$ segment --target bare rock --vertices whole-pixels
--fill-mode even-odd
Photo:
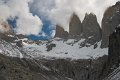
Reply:
[[[114,6],[110,7],[105,11],[102,21],[102,41],[101,48],[105,48],[108,47],[109,41],[109,35],[112,34],[115,29],[120,23],[120,2],[117,2]]]
[[[79,18],[76,14],[73,14],[70,21],[69,26],[69,33],[70,37],[76,36],[81,34],[82,32],[82,26],[81,22]]]
[[[100,41],[101,39],[101,29],[99,23],[98,24],[96,15],[92,14],[93,13],[88,14],[86,13],[85,17],[82,23],[83,29],[82,38],[86,39],[85,40],[85,43],[88,43],[92,45],[95,43]]]
[[[57,24],[56,29],[55,37],[64,38],[62,39],[67,39],[68,37],[68,32],[63,29],[63,28],[58,25]]]

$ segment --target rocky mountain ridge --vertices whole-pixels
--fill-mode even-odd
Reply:
[[[82,24],[78,16],[74,13],[71,17],[69,25],[69,37],[74,38],[81,35],[82,31]]]
[[[93,45],[101,40],[101,29],[97,21],[97,20],[96,16],[92,13],[88,14],[86,14],[84,19],[83,22],[81,22],[77,15],[73,14],[73,17],[72,15],[71,20],[69,26],[69,33],[65,34],[64,33],[63,31],[65,30],[61,27],[60,29],[60,26],[56,26],[56,32],[55,37],[59,37],[65,39],[66,34],[67,35],[66,39],[75,39],[80,40],[81,39],[85,39],[85,40],[81,45],[82,47],[87,46],[87,44]],[[61,34],[58,33],[60,33],[61,31]],[[61,35],[62,33],[62,37]],[[62,28],[62,31],[61,30]]]
[[[119,41],[120,43],[120,28],[117,28],[115,32],[112,35],[111,32],[115,30],[112,27],[112,31],[110,31],[112,26],[113,27],[117,27],[119,23],[119,10],[120,2],[118,2],[113,6],[109,8],[108,9],[105,13],[103,20],[103,24],[102,27],[103,27],[102,31],[97,21],[97,19],[95,15],[91,13],[92,14],[86,14],[85,18],[84,18],[83,22],[80,21],[78,17],[74,14],[71,18],[70,25],[70,31],[69,33],[65,31],[62,27],[58,26],[57,26],[56,30],[56,34],[55,37],[61,37],[59,38],[55,38],[47,41],[38,41],[28,40],[25,35],[4,34],[0,34],[0,79],[5,80],[101,80],[118,67],[119,67],[120,61],[119,57],[120,55],[119,50],[120,46]],[[107,47],[103,44],[107,44],[107,39],[109,41],[109,52],[107,57],[105,54],[107,50],[103,47]],[[102,40],[102,42],[101,49],[100,47],[100,40]],[[109,9],[111,11],[112,9],[113,13],[109,13]],[[103,32],[106,31],[108,30],[109,34],[108,33]],[[109,39],[108,38],[108,37],[110,33],[111,35]],[[107,21],[109,22],[104,22],[104,20]],[[75,26],[77,28],[72,28]],[[8,56],[12,56],[13,57],[8,57]],[[103,41],[104,37],[105,41]],[[110,17],[105,17],[108,16]],[[110,21],[108,20],[111,19]],[[103,52],[104,54],[101,53]],[[112,15],[112,19],[111,18]]]
[[[61,51],[63,51],[63,52],[58,51],[59,49],[57,50],[59,53],[54,54],[57,55],[60,57],[59,55],[63,55],[63,53],[65,56],[69,55],[69,51],[68,53],[64,52],[64,48],[66,48],[65,51],[67,51],[68,47],[69,46],[71,50],[75,47],[77,42],[73,42],[69,41],[65,42],[64,40],[62,43],[61,39],[57,39],[52,41],[38,41],[38,43],[33,41],[27,40],[27,38],[22,38],[24,36],[20,35],[18,36],[23,36],[21,37],[14,36],[10,35],[7,35],[6,38],[15,37],[16,37],[15,42],[14,40],[10,42],[5,39],[4,38],[0,39],[0,79],[5,80],[71,80],[69,79],[74,80],[99,80],[99,76],[102,69],[101,65],[102,66],[103,66],[106,60],[107,56],[105,56],[98,58],[95,59],[88,56],[90,58],[88,59],[79,59],[73,60],[69,58],[62,58],[64,59],[54,58],[54,57],[50,59],[51,58],[45,58],[39,54],[43,52],[41,51],[50,52],[49,55],[54,55],[50,51],[52,51],[52,49],[55,53],[54,48],[53,48],[49,51],[45,51],[43,47],[44,46],[46,50],[51,46],[57,47],[56,46],[61,47],[58,45],[62,44],[62,48],[64,43],[64,45],[67,45],[67,47],[64,47]],[[23,46],[18,45],[18,43],[19,41],[23,41],[19,44],[23,44]],[[70,51],[70,52],[74,53],[71,51]],[[73,45],[74,47],[71,46]],[[72,41],[74,41],[73,39]],[[43,54],[45,54],[44,52]],[[41,48],[38,48],[39,47]],[[79,75],[80,74],[82,75]]]
[[[103,16],[101,28],[100,27],[100,26],[97,21],[96,15],[92,13],[88,14],[86,13],[84,20],[81,22],[78,16],[75,14],[72,15],[69,25],[69,37],[67,38],[82,39],[80,38],[86,39],[84,43],[83,48],[86,44],[90,44],[92,45],[96,43],[97,42],[102,41],[101,46],[101,48],[106,48],[108,47],[109,39],[109,35],[115,30],[115,26],[116,28],[120,23],[120,3],[119,0],[116,4],[108,8],[105,12]],[[59,37],[60,37],[60,35],[56,36]],[[59,29],[56,30],[59,31]],[[57,35],[57,32],[56,33]]]
[[[110,7],[105,11],[102,21],[102,41],[101,48],[103,48],[108,47],[109,41],[109,35],[113,33],[114,32],[116,27],[120,24],[120,2],[117,2],[116,4]]]

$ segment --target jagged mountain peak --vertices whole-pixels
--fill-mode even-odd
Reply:
[[[116,2],[117,3],[113,6],[119,6],[120,5],[120,1]]]
[[[68,32],[64,30],[64,28],[58,25],[56,25],[56,30],[55,37],[64,38],[68,38]]]
[[[69,34],[68,33],[64,31],[64,29],[58,25],[56,27],[56,32],[55,37],[64,38],[62,37],[72,39],[77,39],[79,40],[83,38],[86,39],[84,43],[83,45],[82,43],[82,47],[83,47],[87,44],[91,44],[91,45],[95,44],[95,43],[100,41],[101,39],[101,29],[99,23],[97,22],[97,18],[95,14],[91,13],[90,14],[86,13],[85,17],[82,23],[81,22],[78,16],[74,13],[71,17],[70,23],[68,24],[70,24],[69,27]],[[68,34],[69,36],[68,38]],[[64,35],[66,36],[63,36]]]
[[[108,28],[102,29],[109,33],[110,30],[115,30],[110,26],[114,26],[114,27],[118,26],[116,29],[117,29],[114,33],[110,35],[109,50],[109,54],[107,54],[108,52],[107,48],[102,49],[100,48],[101,42],[101,30],[100,26],[97,21],[97,18],[95,14],[91,13],[90,14],[86,13],[85,17],[82,23],[81,22],[79,18],[76,14],[72,14],[69,27],[70,33],[66,32],[63,27],[59,25],[56,25],[56,31],[55,38],[52,39],[47,41],[47,40],[36,41],[32,40],[28,40],[25,36],[21,34],[17,35],[11,34],[0,34],[0,52],[2,55],[0,55],[0,61],[1,73],[0,78],[3,79],[11,79],[11,76],[12,77],[19,80],[23,79],[24,80],[28,79],[34,80],[38,79],[45,80],[102,80],[101,77],[105,75],[112,71],[116,68],[119,67],[120,61],[119,57],[120,55],[119,46],[120,48],[120,27],[119,29],[120,23],[120,1],[113,6],[109,8],[106,11],[104,15],[103,22],[105,24],[101,25]],[[11,58],[3,56],[4,55],[10,56],[13,56]],[[105,60],[107,60],[107,56],[102,56],[104,55],[108,55],[108,62]],[[102,35],[105,35],[104,31]],[[6,42],[7,40],[11,42]],[[118,71],[114,71],[116,72],[120,71],[119,69]],[[103,75],[101,73],[103,70]],[[26,77],[24,79],[24,76],[28,76]],[[120,76],[118,75],[117,79]],[[112,79],[107,79],[110,80],[114,80]],[[3,39],[2,37],[1,35],[3,35]],[[18,58],[13,58],[14,57],[16,57]],[[12,39],[12,41],[9,40]],[[107,37],[109,36],[108,34]],[[12,75],[15,74],[14,76]]]
[[[119,12],[120,11],[119,7],[120,9],[120,1],[118,1],[115,5],[108,7],[104,13],[104,15],[102,16],[107,16],[108,18],[114,16],[114,14]],[[104,18],[105,17],[103,17],[103,18]]]
[[[76,13],[73,13],[71,17],[71,21],[72,19],[76,19],[80,20]]]
[[[101,29],[99,23],[97,22],[97,18],[95,14],[91,13],[90,14],[86,13],[85,17],[82,23],[83,30],[82,37],[83,38],[87,39],[86,40],[86,44],[87,43],[94,45],[93,44],[100,41],[101,39]]]
[[[71,36],[76,35],[80,35],[82,32],[82,25],[81,21],[78,16],[74,13],[71,17],[69,25],[69,33]]]
[[[97,18],[95,14],[93,13],[86,13],[84,19],[84,20],[88,19],[86,20],[94,19],[92,20],[97,21]]]

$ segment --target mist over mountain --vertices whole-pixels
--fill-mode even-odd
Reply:
[[[120,61],[119,56],[120,58],[120,38],[119,40],[120,34],[120,1],[114,0],[108,0],[104,1],[92,0],[93,1],[87,0],[74,0],[68,1],[70,0],[63,0],[63,3],[59,0],[52,0],[52,3],[50,0],[46,1],[40,0],[22,0],[18,1],[12,0],[0,0],[0,9],[4,11],[0,11],[0,79],[5,80],[113,80],[120,79],[119,75],[120,73],[119,67]]]
[[[69,31],[69,25],[70,19],[73,13],[74,13],[78,16],[81,21],[83,21],[84,18],[86,13],[93,13],[96,15],[99,25],[101,25],[101,20],[102,22],[103,15],[106,9],[110,6],[115,4],[118,0],[107,0],[105,1],[101,0],[102,1],[95,0],[89,1],[91,0],[85,0],[87,1],[81,0],[75,0],[77,1],[71,0],[73,1],[65,0],[61,2],[60,0],[45,1],[43,0],[20,0],[22,1],[1,0],[0,3],[0,9],[3,10],[3,9],[5,10],[0,13],[1,18],[1,22],[7,22],[9,18],[9,20],[14,20],[15,18],[16,22],[15,20],[16,27],[14,27],[14,31],[18,34],[31,35],[33,35],[37,37],[44,35],[45,34],[48,38],[48,36],[53,37],[54,29],[55,31],[55,26],[58,25],[62,26],[65,30],[65,31]],[[43,24],[48,24],[47,27]],[[44,29],[47,28],[48,30]],[[28,26],[30,27],[27,27]],[[33,28],[34,27],[36,28]],[[48,32],[50,33],[47,33]]]

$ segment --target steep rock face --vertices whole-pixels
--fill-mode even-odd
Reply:
[[[69,26],[69,31],[70,37],[76,36],[81,34],[82,32],[82,26],[81,22],[79,18],[76,14],[73,14],[70,21]]]
[[[63,60],[59,59],[61,60],[49,60],[45,63],[43,64],[46,66],[51,69],[57,73],[62,74],[68,77],[72,80],[99,80],[99,76],[102,69],[102,67],[106,59],[106,56],[99,58],[96,60],[89,59],[87,60],[74,60],[76,61]]]
[[[70,80],[68,79],[63,75],[60,75],[52,71],[43,65],[42,65],[40,61],[37,61],[33,59],[23,59],[17,58],[7,57],[0,54],[0,79],[3,80]]]
[[[47,60],[43,59],[38,60],[34,59],[28,59],[22,58],[24,59],[17,58],[13,58],[4,56],[0,54],[0,79],[3,80],[99,80],[98,77],[103,65],[105,57],[97,59],[98,60],[78,60],[74,61],[62,59],[54,60]]]
[[[104,14],[104,16],[102,20],[102,41],[101,48],[109,47],[108,46],[109,42],[109,34],[110,36],[111,32],[112,34],[115,29],[115,27],[117,27],[120,23],[120,2],[117,2],[116,5],[113,6],[108,8]]]
[[[101,29],[97,21],[97,19],[96,15],[95,15],[91,13],[90,14],[86,14],[84,19],[82,23],[83,29],[82,38],[85,38],[87,43],[92,44],[93,44],[101,40]]]
[[[116,28],[116,31],[111,34],[109,38],[109,46],[108,59],[103,69],[103,72],[104,76],[108,75],[109,74],[113,71],[120,66],[120,27]]]
[[[112,68],[116,68],[119,67],[120,59],[120,28],[117,28],[116,32],[112,33],[109,38],[110,39],[109,42],[109,47],[108,58],[109,63],[110,61],[110,65]]]
[[[64,38],[66,38],[67,40],[68,36],[68,32],[63,29],[63,28],[58,25],[57,24],[56,29],[55,37]]]
[[[82,23],[83,27],[83,37],[85,38],[92,37],[96,39],[96,41],[99,41],[101,38],[101,29],[97,21],[97,19],[96,15],[95,15],[91,13],[90,14],[86,14],[84,19]]]

